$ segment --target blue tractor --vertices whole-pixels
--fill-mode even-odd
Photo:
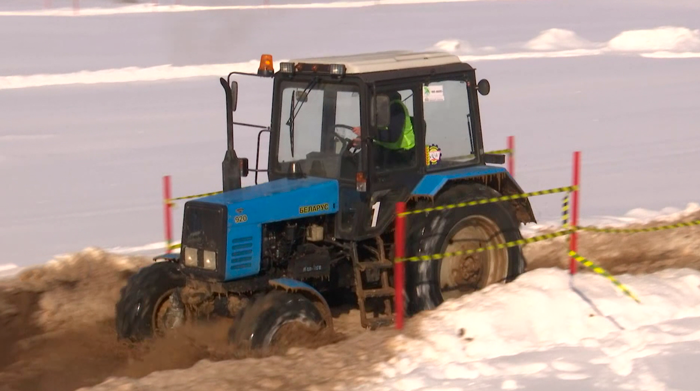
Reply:
[[[232,343],[254,349],[269,349],[284,340],[287,326],[302,325],[318,332],[334,328],[327,298],[341,291],[355,293],[363,327],[372,329],[392,323],[395,312],[393,278],[395,203],[404,202],[413,209],[522,193],[522,189],[502,166],[505,156],[484,153],[478,96],[489,94],[489,81],[476,81],[475,69],[452,54],[437,52],[422,53],[395,51],[282,62],[275,72],[271,56],[263,55],[258,73],[233,72],[220,80],[226,95],[228,147],[222,165],[223,193],[190,201],[185,204],[180,254],[157,256],[158,261],[130,277],[116,306],[116,327],[119,338],[140,341],[189,321],[216,316],[234,318],[229,336]],[[520,224],[535,221],[528,199],[409,215],[406,252],[409,256],[456,252],[521,239]],[[509,282],[525,271],[525,261],[519,246],[427,261],[406,263],[405,310],[409,315],[436,307],[446,300],[497,283]],[[237,107],[238,85],[232,76],[252,76],[273,79],[271,124],[263,127],[234,121],[233,115]],[[234,151],[234,126],[258,128],[258,158],[261,133],[270,133],[267,169],[261,169],[257,157],[254,169]],[[242,187],[240,179],[254,172],[256,185]],[[269,180],[258,185],[258,173],[265,172]]]

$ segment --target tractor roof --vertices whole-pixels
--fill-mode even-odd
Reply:
[[[343,64],[346,68],[346,74],[355,74],[399,70],[462,63],[458,56],[443,52],[386,51],[382,52],[359,54],[354,55],[298,59],[289,61],[294,63],[317,64]]]

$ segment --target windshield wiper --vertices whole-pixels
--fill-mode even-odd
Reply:
[[[295,102],[295,95],[293,90],[292,93],[290,108],[290,115],[287,124],[289,126],[290,140],[290,145],[292,159],[294,156],[294,122],[295,114],[294,116]]]
[[[295,102],[295,91],[292,91],[292,97],[291,102],[290,115],[286,125],[289,126],[290,134],[290,142],[291,156],[294,157],[294,122],[296,117],[304,103],[308,100],[308,94],[318,82],[320,78],[316,77],[309,82],[302,92],[301,98]],[[299,106],[297,109],[297,105]]]

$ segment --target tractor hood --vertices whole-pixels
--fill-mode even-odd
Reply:
[[[317,215],[332,214],[338,211],[339,187],[337,180],[318,178],[301,178],[299,179],[281,179],[253,186],[246,187],[199,199],[196,201],[227,206],[228,212],[228,229],[235,229],[239,226],[290,220]]]

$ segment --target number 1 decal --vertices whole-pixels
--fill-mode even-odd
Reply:
[[[380,201],[378,201],[374,203],[371,208],[373,212],[371,227],[376,227],[379,213],[380,205]]]

